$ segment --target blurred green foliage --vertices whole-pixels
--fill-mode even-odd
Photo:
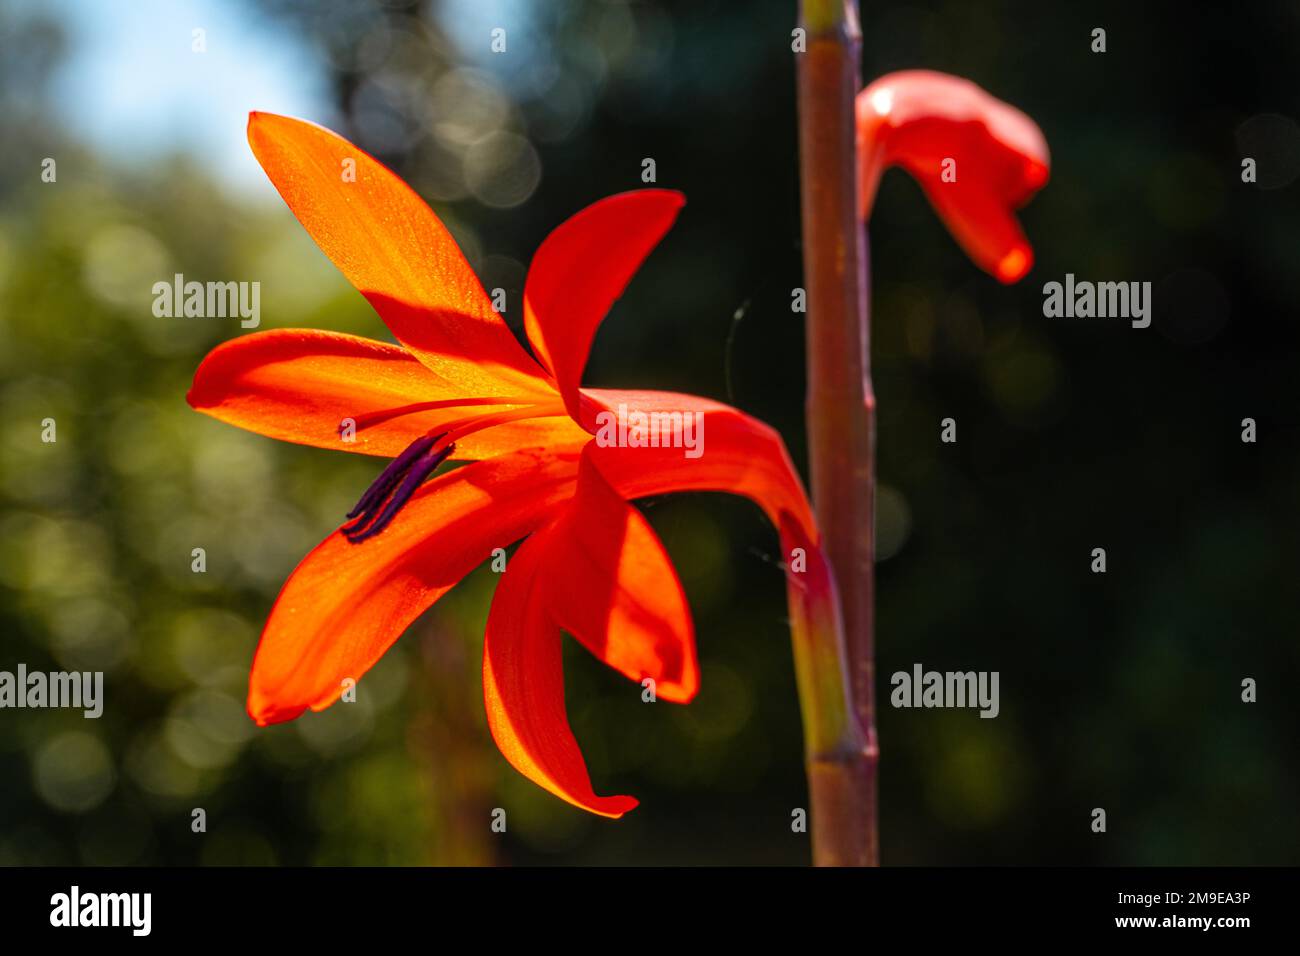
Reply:
[[[1006,289],[969,266],[902,173],[887,175],[872,223],[875,386],[880,404],[879,680],[910,666],[1001,671],[1002,713],[881,710],[884,860],[893,863],[1295,863],[1298,843],[1296,543],[1300,540],[1300,394],[1297,390],[1296,184],[1267,190],[1239,183],[1242,123],[1265,112],[1300,117],[1293,72],[1300,22],[1291,4],[1209,12],[1176,5],[1071,7],[956,3],[866,4],[864,76],[919,65],[964,74],[1038,119],[1053,149],[1053,180],[1023,215],[1039,261],[1026,283]],[[183,396],[205,351],[240,331],[235,320],[154,318],[150,286],[172,275],[261,281],[263,328],[306,326],[389,336],[279,203],[232,199],[190,158],[125,169],[89,152],[40,108],[61,44],[48,23],[0,21],[0,666],[106,671],[108,705],[98,722],[64,711],[0,711],[0,863],[805,863],[806,837],[790,833],[790,810],[805,805],[798,719],[775,536],[752,505],[722,496],[676,496],[642,503],[677,564],[697,621],[704,684],[690,707],[642,704],[639,689],[570,647],[566,688],[571,718],[601,792],[633,792],[643,805],[619,823],[589,817],[544,793],[505,765],[484,728],[479,679],[480,636],[495,577],[482,568],[420,621],[361,683],[358,703],[260,731],[242,713],[247,671],[261,623],[283,579],[370,483],[378,463],[249,436],[190,411]],[[395,166],[447,218],[485,282],[518,304],[528,256],[549,229],[596,197],[639,186],[642,158],[655,158],[660,184],[685,190],[690,205],[599,333],[587,382],[680,389],[728,400],[778,426],[802,462],[802,328],[789,299],[800,278],[790,3],[548,3],[511,42],[530,53],[498,64],[449,40],[443,4],[261,2],[268,29],[298,31],[319,49],[351,137]],[[1065,274],[1156,282],[1156,325],[1149,330],[1041,318],[1041,283]],[[1284,139],[1252,140],[1245,142],[1275,169],[1300,163]],[[943,416],[958,418],[958,445],[938,443]],[[1109,29],[1109,53],[1087,51],[1096,24]],[[39,182],[43,156],[58,156],[58,184]],[[1259,420],[1259,444],[1239,442],[1242,417]],[[1106,807],[1110,833],[1090,834],[1089,812]],[[1089,552],[1107,548],[1108,574],[1089,574]],[[508,808],[508,833],[489,832],[491,808]],[[1259,681],[1259,703],[1240,703],[1240,679]],[[190,572],[193,547],[207,549],[207,573]],[[194,807],[207,810],[208,833],[190,832]],[[57,419],[58,442],[40,442],[44,418]]]

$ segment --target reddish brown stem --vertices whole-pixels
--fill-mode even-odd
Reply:
[[[802,0],[799,11],[807,49],[796,53],[798,94],[804,271],[807,297],[807,416],[814,504],[841,603],[846,671],[858,746],[807,754],[813,828],[814,862],[818,865],[877,865],[879,860],[877,825],[877,751],[874,726],[873,591],[874,535],[874,402],[869,371],[867,242],[858,214],[854,100],[859,89],[861,40],[855,3],[850,0]]]

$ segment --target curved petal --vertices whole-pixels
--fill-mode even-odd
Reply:
[[[589,460],[590,444],[581,461],[575,497],[546,536],[544,583],[545,604],[553,619],[603,662],[635,681],[654,678],[656,697],[679,703],[689,702],[698,690],[699,676],[692,620],[682,587],[664,547],[644,517],[615,492]]]
[[[248,701],[249,714],[260,725],[292,719],[308,708],[322,710],[340,697],[343,679],[359,680],[414,620],[497,547],[505,547],[548,520],[554,508],[573,496],[581,444],[526,450],[466,465],[432,480],[413,497],[398,520],[379,536],[355,546],[335,531],[301,562],[284,586],[267,620],[253,664]]]
[[[1049,178],[1049,154],[1041,129],[1026,115],[967,80],[937,72],[916,70],[888,74],[869,85],[857,97],[858,148],[861,166],[859,192],[864,217],[869,216],[879,179],[888,166],[899,164],[915,177],[950,232],[975,263],[1005,283],[1023,278],[1032,265],[1032,250],[1014,214]]]
[[[478,404],[424,366],[401,347],[340,333],[290,329],[259,332],[237,337],[217,347],[202,361],[186,399],[192,407],[221,421],[277,439],[319,447],[393,457],[422,435],[447,429],[490,410],[517,407],[490,400],[491,409]],[[587,435],[565,415],[504,423],[469,435],[457,441],[456,458],[485,458],[523,447],[579,441]],[[341,426],[350,419],[354,425],[349,442]]]
[[[547,611],[542,574],[552,529],[546,529],[527,539],[513,555],[494,595],[484,639],[483,682],[488,726],[505,759],[528,778],[568,802],[593,813],[616,818],[638,805],[632,796],[599,796],[594,793],[583,757],[570,728],[565,710],[561,631]]]
[[[247,135],[255,156],[291,210],[326,255],[372,304],[398,340],[443,380],[458,387],[462,395],[486,396],[554,394],[549,381],[495,312],[482,287],[446,227],[416,193],[393,172],[347,140],[315,124],[274,114],[251,112]]]
[[[577,416],[579,384],[596,330],[641,264],[673,224],[686,199],[678,192],[656,188],[613,195],[590,205],[557,227],[541,244],[529,268],[524,293],[524,326],[535,353],[555,378],[571,415]]]
[[[778,529],[785,517],[798,523],[809,540],[818,544],[820,535],[803,486],[779,434],[768,425],[730,406],[692,395],[666,392],[582,389],[582,419],[595,434],[591,459],[623,498],[631,499],[677,491],[720,491],[745,496],[759,505]],[[638,438],[637,425],[645,426]]]

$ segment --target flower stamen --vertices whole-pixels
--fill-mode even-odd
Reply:
[[[415,403],[369,413],[356,415],[353,419],[355,429],[359,432],[371,427],[409,415],[429,411],[452,408],[503,405],[534,407],[536,403],[532,398],[521,396],[490,396],[483,397],[447,399]]]
[[[358,544],[381,533],[393,520],[418,489],[455,449],[457,440],[480,430],[516,420],[565,414],[562,403],[545,402],[472,417],[459,423],[448,431],[420,436],[392,461],[368,488],[347,516],[352,522],[339,529],[351,543]]]
[[[347,517],[357,519],[340,530],[351,543],[357,544],[382,532],[391,522],[420,486],[449,456],[455,448],[454,441],[439,447],[439,442],[446,433],[433,436],[422,436],[393,461],[367,490]]]

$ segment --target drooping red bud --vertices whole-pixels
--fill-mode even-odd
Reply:
[[[863,218],[869,216],[881,175],[888,166],[900,165],[916,179],[955,239],[978,266],[1005,283],[1016,282],[1030,270],[1034,256],[1015,214],[1049,179],[1049,153],[1042,131],[1027,115],[993,96],[969,80],[937,72],[916,70],[897,72],[881,77],[861,91],[856,102],[860,172],[859,199]]]

